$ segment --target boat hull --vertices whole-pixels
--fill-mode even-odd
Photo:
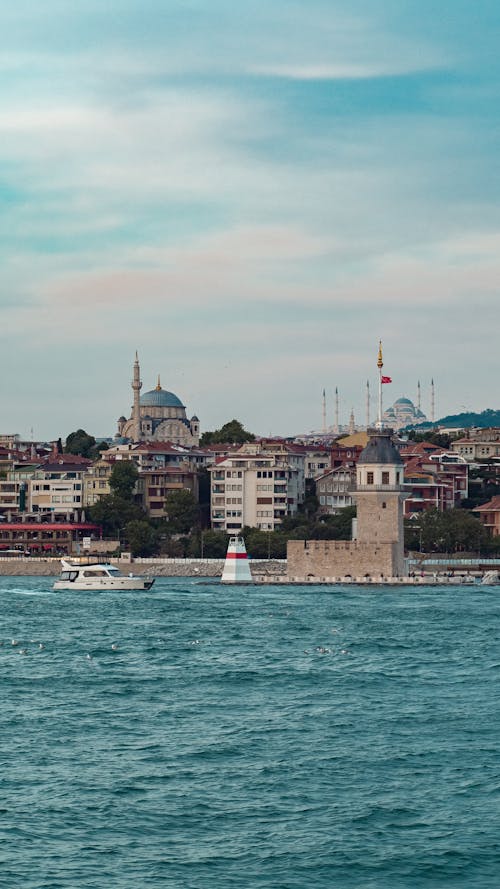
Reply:
[[[125,577],[109,578],[93,578],[86,581],[82,578],[74,581],[62,580],[56,581],[53,586],[54,591],[66,590],[79,591],[145,591],[150,589],[154,583],[154,579],[146,580],[136,577]]]

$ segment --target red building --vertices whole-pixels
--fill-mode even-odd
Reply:
[[[435,508],[442,511],[460,506],[461,501],[468,497],[468,465],[463,458],[429,442],[409,443],[400,450],[405,465],[404,478],[404,488],[408,495],[405,501],[405,516],[408,517],[427,509]]]
[[[42,554],[67,555],[78,554],[82,548],[83,537],[100,538],[102,534],[100,526],[92,523],[84,522],[67,523],[59,522],[0,522],[0,550],[16,550],[35,555]]]

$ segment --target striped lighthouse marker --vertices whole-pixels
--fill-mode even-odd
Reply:
[[[221,580],[222,583],[252,583],[253,579],[250,570],[245,544],[243,538],[236,536],[230,538]]]

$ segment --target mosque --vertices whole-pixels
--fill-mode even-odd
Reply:
[[[132,413],[128,421],[124,415],[119,418],[116,438],[134,442],[145,441],[169,442],[187,447],[196,447],[199,443],[199,417],[187,418],[186,409],[177,395],[162,388],[159,377],[155,388],[140,395],[142,384],[138,356],[136,352],[132,381],[133,399]]]
[[[401,397],[395,401],[393,405],[385,410],[383,417],[384,424],[391,427],[397,431],[405,428],[409,426],[413,426],[428,422],[427,418],[420,408],[413,403],[409,398]]]

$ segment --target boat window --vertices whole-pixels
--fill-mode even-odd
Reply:
[[[90,571],[88,570],[83,572],[83,576],[86,577],[103,577],[107,576],[107,572],[103,570],[96,570]]]
[[[61,574],[61,579],[64,580],[74,581],[78,576],[78,572],[76,571],[63,571]]]

